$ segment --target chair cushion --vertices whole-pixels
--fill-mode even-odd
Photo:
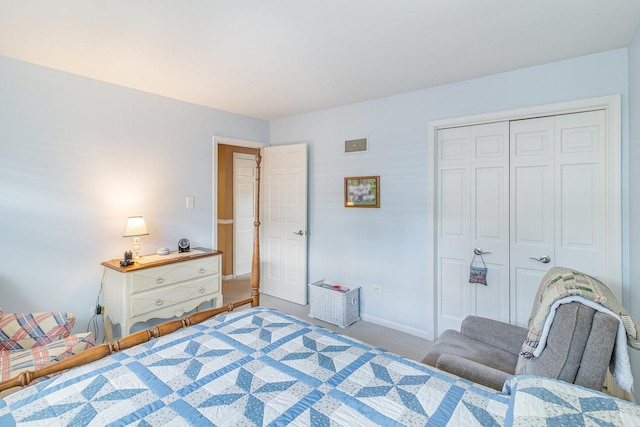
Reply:
[[[42,346],[35,346],[29,349],[12,351],[6,350],[0,350],[0,365],[1,381],[5,381],[9,379],[17,376],[24,371],[38,369],[50,363],[64,359],[94,346],[94,339],[93,334],[89,332],[69,336],[61,340]]]
[[[460,331],[464,335],[488,345],[506,351],[515,355],[519,354],[522,344],[527,336],[528,330],[518,326],[487,318],[470,315],[463,320]]]
[[[17,350],[28,349],[35,345],[42,346],[59,340],[69,336],[72,329],[75,323],[75,316],[71,313],[49,312],[42,312],[40,313],[33,313],[7,314],[0,318],[0,349],[9,350]]]
[[[546,346],[539,357],[528,358],[520,357],[515,371],[516,375],[535,375],[559,379],[573,383],[579,368],[586,344],[591,332],[593,317],[596,311],[591,308],[576,302],[565,304],[558,307],[554,320],[549,330]]]
[[[505,382],[511,375],[506,372],[486,366],[482,364],[455,355],[447,354],[443,354],[438,358],[436,368],[437,368],[464,378],[476,383],[501,391]]]
[[[619,324],[619,320],[607,314],[600,312],[596,312],[594,316],[590,336],[586,346],[584,352],[574,383],[597,390],[601,389],[607,373],[607,368],[614,357],[614,348]],[[631,383],[634,381],[631,377]]]
[[[425,358],[421,361],[432,366],[436,366],[440,356],[444,354],[454,355],[510,374],[514,374],[518,357],[516,355],[473,339],[453,330],[445,330],[431,348]]]

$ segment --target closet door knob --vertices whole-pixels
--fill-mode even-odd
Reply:
[[[475,248],[473,252],[474,252],[475,255],[484,255],[492,253],[490,252],[485,252],[481,249],[483,248]]]
[[[550,257],[546,255],[543,255],[538,258],[530,257],[528,258],[545,264],[550,262],[551,260],[551,258]]]

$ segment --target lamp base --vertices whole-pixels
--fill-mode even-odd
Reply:
[[[136,259],[140,258],[140,247],[139,242],[140,244],[140,238],[138,237],[134,237],[133,252],[133,258]]]

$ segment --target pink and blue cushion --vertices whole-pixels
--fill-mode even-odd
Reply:
[[[76,318],[72,313],[50,312],[11,314],[4,315],[0,308],[0,364],[1,382],[19,375],[23,371],[38,369],[50,363],[61,360],[90,348],[94,346],[94,338],[92,333],[83,333],[71,335],[71,331],[75,323]]]

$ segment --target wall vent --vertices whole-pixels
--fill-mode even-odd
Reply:
[[[361,138],[359,139],[345,140],[345,153],[363,152],[367,151],[367,138]]]

